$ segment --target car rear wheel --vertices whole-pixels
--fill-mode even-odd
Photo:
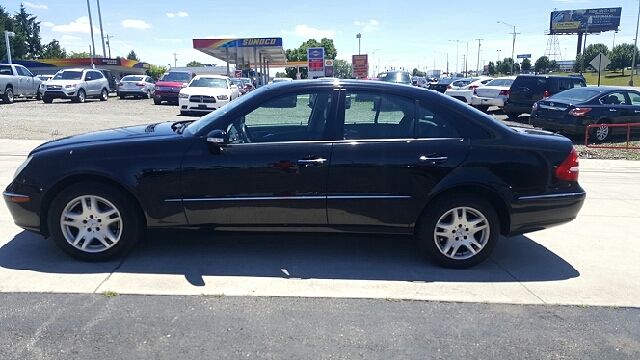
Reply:
[[[160,105],[162,101],[160,99],[156,98],[154,98],[154,104],[156,105]]]
[[[100,101],[107,101],[108,99],[108,91],[107,89],[103,89],[101,92]]]
[[[124,95],[119,95],[119,97],[122,101],[123,100],[126,98]]]
[[[88,183],[78,183],[67,188],[55,197],[51,205],[48,217],[48,227],[53,241],[65,252],[75,258],[86,261],[101,261],[113,259],[127,250],[144,234],[143,223],[133,204],[121,191],[102,183],[86,182]]]
[[[608,126],[609,122],[607,121],[602,121],[599,125],[599,126],[592,128],[591,132],[590,137],[594,142],[598,143],[602,143],[608,141],[611,137],[611,128]]]
[[[441,198],[429,206],[419,222],[416,234],[419,246],[426,255],[441,266],[452,268],[467,268],[478,264],[483,261],[491,254],[499,237],[499,220],[495,210],[486,200],[472,195],[460,194]]]
[[[489,107],[490,106],[484,105],[477,105],[476,107],[478,110],[486,113],[488,111]]]
[[[74,102],[83,103],[85,102],[86,98],[86,94],[84,90],[83,89],[79,89],[77,94],[75,98],[73,100]]]
[[[2,98],[5,103],[12,104],[14,101],[14,97],[13,88],[9,87],[7,87]]]

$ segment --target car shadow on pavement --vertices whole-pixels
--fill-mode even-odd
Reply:
[[[153,231],[122,260],[98,263],[91,263],[76,261],[60,251],[53,242],[33,233],[22,231],[0,249],[0,267],[18,270],[29,270],[46,273],[75,274],[112,272],[127,273],[184,275],[187,281],[195,286],[204,286],[203,276],[233,276],[322,279],[375,280],[425,282],[518,282],[563,280],[578,277],[580,273],[564,260],[543,246],[524,236],[501,239],[490,259],[472,269],[454,270],[441,268],[423,258],[410,237],[347,234],[253,233],[190,231]]]

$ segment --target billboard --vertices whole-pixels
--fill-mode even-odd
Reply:
[[[308,78],[311,79],[319,77],[325,77],[324,60],[325,53],[324,52],[324,48],[320,47],[315,48],[307,48],[308,73]]]
[[[615,8],[608,8],[588,9],[574,10],[552,11],[550,21],[550,34],[573,34],[585,32],[588,33],[597,33],[606,31],[617,30],[620,24],[621,14],[622,8],[619,7]]]
[[[353,76],[357,79],[368,78],[368,54],[362,55],[352,55],[352,62]]]

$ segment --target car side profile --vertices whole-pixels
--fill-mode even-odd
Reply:
[[[586,83],[583,77],[550,75],[518,75],[511,86],[508,97],[503,109],[506,115],[511,119],[516,119],[522,114],[530,114],[533,104],[538,101],[549,97],[562,91],[579,87],[586,87]]]
[[[0,100],[6,103],[13,103],[16,97],[32,98],[34,97],[39,99],[41,95],[40,88],[41,82],[40,78],[33,74],[24,66],[16,64],[0,64]]]
[[[83,69],[68,69],[62,70],[56,73],[53,78],[47,81],[42,97],[43,103],[52,103],[54,99],[69,99],[74,102],[83,103],[88,98],[96,98],[102,101],[107,101],[109,92],[109,82],[100,71],[92,69]]]
[[[51,238],[63,250],[78,259],[95,261],[114,258],[130,248],[150,228],[197,227],[220,229],[252,230],[269,228],[284,231],[339,231],[412,235],[427,256],[445,267],[464,268],[480,263],[490,255],[500,237],[536,231],[573,220],[578,214],[586,195],[578,183],[578,160],[571,142],[560,135],[529,129],[513,129],[450,97],[426,89],[377,81],[341,80],[292,81],[264,86],[195,121],[165,122],[78,135],[45,143],[33,150],[3,194],[16,225]]]

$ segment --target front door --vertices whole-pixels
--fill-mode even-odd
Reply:
[[[290,93],[277,96],[241,116],[230,119],[220,125],[229,135],[229,144],[218,149],[201,139],[185,157],[182,183],[183,201],[189,224],[198,225],[326,225],[326,187],[332,143],[326,140],[327,124],[334,121],[334,95],[332,91]]]

